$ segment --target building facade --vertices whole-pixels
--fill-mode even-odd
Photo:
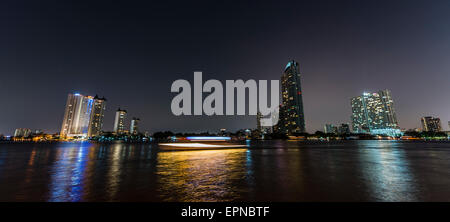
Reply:
[[[23,128],[19,128],[17,129],[16,129],[14,133],[14,137],[27,137],[31,136],[32,133],[31,129]]]
[[[349,134],[351,133],[349,124],[347,123],[343,123],[337,126],[336,126],[332,124],[326,124],[324,127],[324,132],[328,134]]]
[[[96,95],[94,98],[94,101],[90,119],[88,134],[88,137],[93,137],[98,136],[102,133],[103,127],[103,123],[104,115],[106,108],[106,99],[104,98],[100,98]]]
[[[90,96],[86,96],[77,93],[68,95],[65,110],[63,121],[60,133],[61,137],[65,138],[70,137],[80,137],[84,138],[88,136],[88,132],[91,115],[92,110],[94,102],[94,98]]]
[[[348,123],[342,123],[338,128],[338,134],[349,134],[351,133],[350,126]]]
[[[286,113],[282,104],[279,106],[278,121],[272,128],[273,133],[278,134],[286,134],[285,130],[284,132],[285,126],[284,120],[285,118],[284,114]]]
[[[384,130],[388,134],[392,134],[392,132],[400,132],[394,108],[393,101],[391,94],[389,90],[381,90],[376,93],[364,93],[361,96],[355,97],[351,99],[352,115],[351,117],[352,121],[352,128],[355,133],[368,133],[383,134]]]
[[[139,118],[133,117],[131,121],[130,129],[130,133],[133,134],[138,134],[139,130],[138,132],[138,127],[140,120]]]
[[[429,116],[425,117],[422,117],[421,120],[422,126],[422,130],[428,132],[438,132],[442,131],[442,128],[440,118]]]
[[[125,121],[127,113],[127,111],[126,110],[122,110],[119,108],[116,112],[114,125],[114,129],[113,129],[116,134],[123,134],[126,132],[125,127]]]
[[[285,133],[289,135],[296,133],[301,133],[305,132],[305,120],[304,116],[302,95],[301,82],[301,77],[299,64],[295,61],[291,60],[286,66],[284,72],[281,77],[282,97],[282,110],[280,107],[280,116],[279,129],[281,133]]]
[[[338,129],[337,128],[337,127],[332,124],[325,124],[324,128],[324,132],[328,134],[337,134]]]
[[[262,128],[261,121],[262,115],[258,110],[256,117],[257,122],[256,125],[256,129],[260,132],[262,132]]]

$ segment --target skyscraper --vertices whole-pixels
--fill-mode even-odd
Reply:
[[[347,123],[342,123],[338,128],[337,130],[338,134],[347,134],[351,133],[349,124]]]
[[[324,132],[328,134],[337,134],[338,130],[338,128],[332,124],[325,124],[324,128]]]
[[[140,119],[135,117],[133,117],[131,122],[130,129],[130,133],[133,134],[138,134],[139,130],[138,132],[138,126]]]
[[[14,137],[28,137],[32,134],[30,129],[24,128],[19,128],[15,130]]]
[[[282,104],[279,106],[278,121],[272,128],[273,133],[278,134],[286,134],[285,127],[285,116],[284,116],[286,112],[284,109],[284,107]]]
[[[300,133],[305,132],[305,120],[304,116],[302,96],[301,83],[301,77],[299,65],[297,62],[292,60],[286,66],[284,72],[281,77],[282,95],[282,110],[280,107],[280,119],[281,123],[279,123],[280,131],[287,134]]]
[[[259,132],[262,132],[262,127],[261,122],[262,114],[258,111],[256,116],[257,122],[257,127],[256,127]]]
[[[100,135],[103,129],[103,124],[104,114],[106,107],[106,99],[104,98],[100,98],[96,95],[94,98],[94,102],[91,114],[90,120],[88,133],[88,137],[94,137]]]
[[[442,131],[442,128],[440,118],[436,118],[431,116],[426,116],[428,117],[423,117],[421,118],[422,128],[423,131],[432,132],[438,132]]]
[[[324,132],[330,134],[349,134],[350,132],[350,127],[348,123],[342,123],[342,124],[335,126],[337,125],[329,124],[325,124],[324,128]]]
[[[86,96],[76,93],[74,94],[69,94],[67,100],[63,121],[60,133],[61,137],[87,137],[92,108],[93,106],[94,98],[90,96]]]
[[[351,99],[352,113],[352,127],[354,132],[359,133],[386,134],[394,134],[399,132],[399,128],[395,112],[393,105],[393,101],[389,90],[381,90],[376,93],[365,93],[361,96],[355,97]]]
[[[125,133],[125,121],[127,112],[126,110],[122,110],[119,108],[116,112],[114,126],[114,132],[117,134],[121,134]]]

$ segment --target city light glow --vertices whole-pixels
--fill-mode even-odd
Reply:
[[[160,143],[159,145],[163,146],[180,147],[186,147],[205,148],[225,148],[242,147],[246,147],[248,146],[244,144],[238,145],[234,145],[230,144],[230,145],[217,144],[213,144],[195,143]]]
[[[227,141],[231,139],[230,137],[218,137],[210,136],[212,137],[206,136],[192,136],[190,137],[186,137],[187,140],[196,141]]]

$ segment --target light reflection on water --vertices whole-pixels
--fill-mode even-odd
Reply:
[[[249,148],[241,149],[160,152],[156,144],[105,144],[77,143],[38,144],[0,144],[0,201],[450,201],[450,143],[429,142],[365,141],[327,142],[265,141],[267,142],[251,142]]]
[[[234,182],[244,181],[248,173],[245,167],[247,159],[246,154],[246,149],[229,149],[225,150],[184,151],[176,152],[161,152],[158,156],[158,165],[157,169],[158,181],[158,190],[162,193],[163,200],[168,201],[228,201],[236,199],[239,195],[239,190],[235,187]]]
[[[80,201],[83,193],[83,178],[86,165],[89,160],[88,154],[90,143],[81,143],[79,144],[66,144],[69,146],[62,149],[58,149],[55,164],[53,165],[51,182],[50,187],[50,194],[49,201]]]
[[[121,160],[125,157],[120,154],[123,152],[124,145],[122,144],[115,144],[110,147],[111,148],[112,156],[109,161],[109,167],[110,165],[107,175],[107,185],[106,189],[109,196],[109,199],[114,199],[115,195],[116,196],[119,189],[120,182],[121,168]]]
[[[418,201],[416,194],[416,182],[409,168],[408,160],[405,155],[405,150],[397,148],[399,144],[391,141],[361,141],[363,147],[373,147],[370,149],[362,149],[360,153],[361,173],[363,176],[364,181],[370,189],[377,201]]]

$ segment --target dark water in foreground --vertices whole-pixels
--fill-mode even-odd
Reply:
[[[0,144],[0,201],[450,201],[450,142],[355,141],[339,142],[294,142],[270,141],[252,143],[249,149],[159,152],[156,144],[96,144],[86,143],[26,144]]]

